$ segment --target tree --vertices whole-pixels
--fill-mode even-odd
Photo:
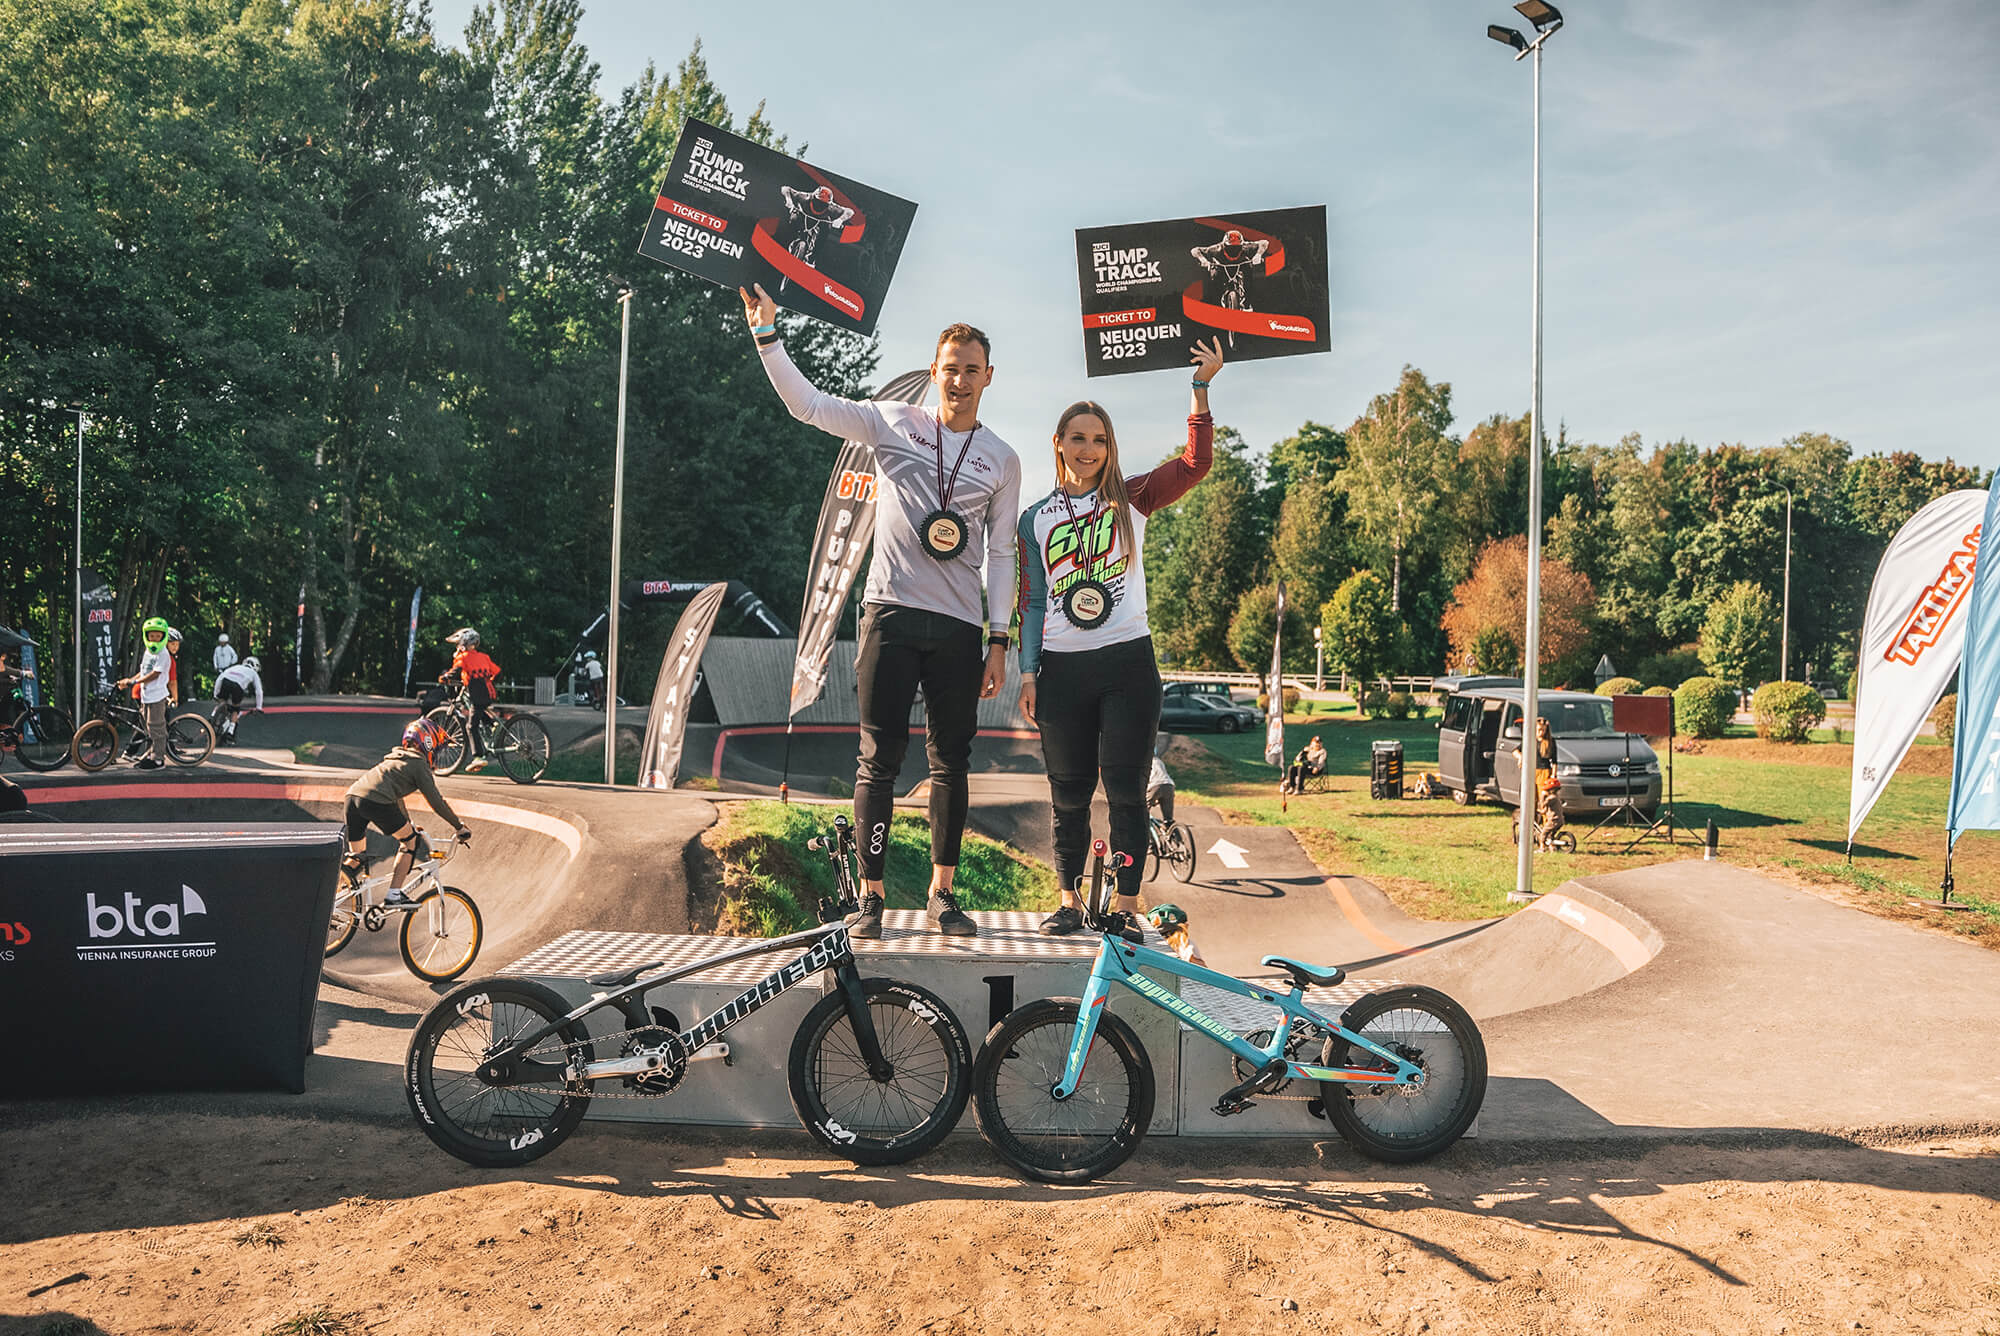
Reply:
[[[1443,618],[1455,665],[1466,664],[1497,653],[1495,634],[1506,637],[1518,653],[1526,617],[1527,541],[1522,536],[1492,541],[1481,550],[1470,577],[1456,588]],[[1587,650],[1596,595],[1590,580],[1562,562],[1545,555],[1542,562],[1541,585],[1540,657],[1544,664],[1557,663]]]
[[[1396,659],[1406,637],[1403,624],[1391,605],[1389,588],[1374,571],[1362,570],[1348,576],[1319,610],[1323,649],[1328,668],[1369,681],[1399,666]]]
[[[1163,658],[1178,667],[1225,670],[1235,661],[1228,634],[1230,624],[1245,591],[1262,580],[1266,546],[1257,515],[1257,477],[1239,435],[1219,429],[1212,473],[1179,503],[1150,517],[1145,532],[1149,622]]]
[[[1233,660],[1242,671],[1260,674],[1268,673],[1272,656],[1275,619],[1275,586],[1269,582],[1260,582],[1244,592],[1233,611],[1227,630],[1228,641]],[[1310,670],[1312,662],[1310,622],[1293,601],[1288,587],[1281,665],[1288,671]]]
[[[1347,457],[1347,441],[1343,432],[1308,419],[1295,434],[1272,445],[1266,467],[1266,483],[1282,497],[1298,484],[1308,482],[1332,482]]]
[[[1449,383],[1431,383],[1421,371],[1406,365],[1396,390],[1374,397],[1367,413],[1348,431],[1348,462],[1336,473],[1336,483],[1347,499],[1348,509],[1364,539],[1386,557],[1391,570],[1391,608],[1401,611],[1404,560],[1432,551],[1443,498],[1450,492],[1458,445],[1445,434],[1452,421]]]
[[[1750,581],[1740,581],[1731,586],[1716,603],[1702,623],[1698,645],[1702,661],[1714,676],[1734,686],[1753,686],[1762,681],[1774,665],[1779,613],[1776,602],[1762,587]]]
[[[1295,482],[1284,498],[1272,544],[1272,562],[1276,573],[1285,580],[1289,596],[1302,608],[1317,609],[1332,595],[1341,571],[1349,569],[1347,542],[1341,519],[1340,495],[1331,481],[1306,477]]]

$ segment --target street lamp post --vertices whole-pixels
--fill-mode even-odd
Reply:
[[[1788,681],[1789,588],[1791,563],[1793,498],[1791,488],[1785,485],[1786,503],[1786,526],[1781,625],[1781,664],[1780,681]]]
[[[1324,692],[1324,665],[1322,627],[1315,625],[1313,629],[1313,636],[1315,644],[1316,671],[1315,678],[1315,692]]]
[[[84,638],[83,611],[83,463],[85,412],[76,408],[77,426],[77,457],[75,496],[75,518],[74,615],[73,626],[74,708],[72,719],[80,723],[84,718],[84,664],[82,647]]]
[[[622,489],[629,355],[630,304],[635,292],[629,285],[621,283],[617,293],[621,311],[621,343],[614,465],[614,487],[611,544],[610,597],[608,610],[605,715],[605,784],[615,785],[615,757],[617,725],[619,654],[620,568],[622,529]]]
[[[1537,30],[1532,42],[1516,30],[1489,24],[1487,36],[1515,50],[1515,60],[1533,56],[1531,436],[1527,536],[1528,540],[1524,650],[1523,704],[1521,717],[1519,838],[1516,886],[1509,901],[1524,901],[1533,898],[1534,815],[1537,809],[1534,729],[1539,707],[1539,645],[1542,506],[1542,221],[1540,131],[1542,46],[1564,23],[1559,10],[1542,0],[1522,0],[1513,7]]]

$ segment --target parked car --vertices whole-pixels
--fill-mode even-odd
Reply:
[[[1233,691],[1229,684],[1220,682],[1173,681],[1165,684],[1163,688],[1163,699],[1179,696],[1204,696],[1213,697],[1225,703],[1234,702]]]
[[[1620,733],[1612,727],[1612,700],[1579,691],[1538,692],[1538,714],[1550,721],[1557,752],[1555,768],[1564,814],[1580,814],[1629,805],[1650,818],[1659,803],[1662,788],[1660,759],[1644,737]],[[1448,695],[1439,729],[1439,776],[1461,806],[1485,796],[1512,807],[1520,801],[1523,690],[1519,687],[1482,684],[1461,686]]]
[[[1242,705],[1211,694],[1181,692],[1163,698],[1159,725],[1163,730],[1179,732],[1212,731],[1231,734],[1254,729],[1262,723],[1262,714],[1252,706]]]

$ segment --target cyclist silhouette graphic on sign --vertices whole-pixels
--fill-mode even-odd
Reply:
[[[1247,291],[1247,272],[1251,266],[1263,263],[1270,246],[1269,239],[1247,242],[1240,231],[1231,229],[1221,241],[1209,246],[1193,248],[1190,253],[1206,273],[1221,280],[1222,288],[1216,304],[1224,308],[1247,311],[1252,310]],[[1234,347],[1234,331],[1228,331],[1229,346]]]
[[[815,250],[824,228],[839,232],[855,215],[855,209],[836,202],[829,187],[822,186],[810,192],[781,187],[789,219],[793,225],[793,235],[786,248],[805,265],[813,265]]]

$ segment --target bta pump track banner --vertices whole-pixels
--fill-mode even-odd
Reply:
[[[1083,229],[1075,234],[1087,374],[1092,377],[1169,368],[1186,370],[1195,341],[1220,336],[1230,362],[1325,352],[1330,348],[1326,217],[1324,205]]]
[[[779,305],[863,335],[872,333],[917,208],[916,204],[787,156],[691,117],[685,124],[638,249],[641,255],[729,288],[763,286]]]

